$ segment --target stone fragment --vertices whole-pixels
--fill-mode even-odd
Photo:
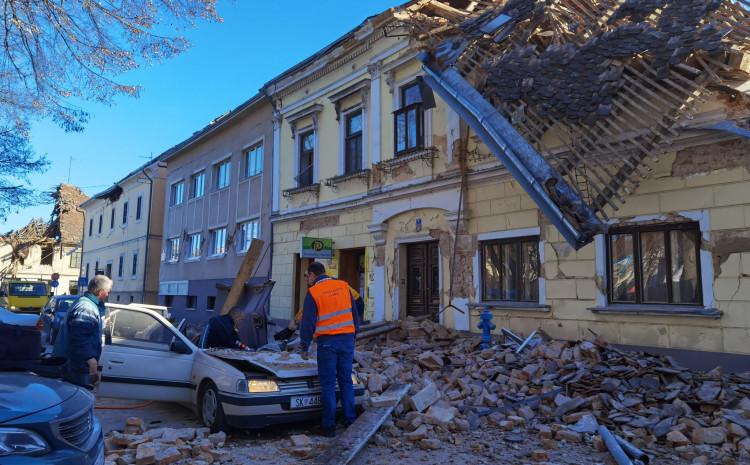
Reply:
[[[434,353],[430,351],[420,354],[417,358],[419,364],[426,369],[431,370],[439,370],[443,368],[444,364],[442,358],[438,356]]]
[[[180,452],[177,447],[169,447],[158,452],[155,458],[157,465],[169,465],[176,462],[182,458],[182,454]]]
[[[539,433],[539,437],[542,439],[549,439],[553,438],[554,434],[552,430],[549,426],[543,425],[538,425],[537,429]]]
[[[405,435],[406,439],[412,442],[416,442],[426,438],[428,434],[427,426],[421,424],[416,430]]]
[[[428,383],[425,387],[416,394],[412,396],[410,402],[413,409],[418,412],[422,412],[440,399],[441,395],[438,389],[434,383]]]
[[[727,430],[721,427],[711,427],[709,428],[698,428],[693,431],[691,437],[693,444],[703,444],[718,445],[724,443],[727,438]]]
[[[705,402],[709,402],[715,400],[719,395],[721,391],[721,383],[714,381],[705,381],[697,391],[696,394],[699,399]]]
[[[540,462],[545,462],[549,460],[549,458],[548,453],[544,450],[539,449],[532,451],[531,457],[533,461]]]
[[[556,432],[556,439],[560,440],[564,440],[570,442],[578,443],[582,441],[582,436],[579,432],[571,431],[566,429],[562,429]]]
[[[728,428],[729,435],[735,437],[743,438],[748,436],[748,434],[746,430],[742,427],[734,423],[729,423]]]
[[[434,405],[429,408],[424,417],[424,422],[429,424],[442,426],[445,427],[454,419],[455,415],[455,408],[444,408]]]
[[[159,450],[153,443],[139,444],[136,450],[135,461],[135,465],[150,465],[156,463],[156,457]]]
[[[387,379],[383,376],[379,374],[375,373],[376,374],[372,374],[368,377],[367,386],[368,391],[372,394],[378,394],[382,393],[387,382]]]
[[[427,450],[437,450],[441,448],[441,441],[435,438],[431,438],[425,439],[420,440],[418,444],[420,448]]]
[[[313,448],[311,447],[293,447],[289,449],[290,454],[296,457],[302,458],[306,458],[310,456],[312,452]]]
[[[579,433],[583,433],[592,434],[596,432],[598,428],[598,423],[596,419],[593,415],[589,414],[585,414],[578,420],[576,424],[570,427],[570,429]]]
[[[681,447],[690,444],[690,440],[680,431],[670,431],[667,435],[666,440],[667,438],[667,445],[674,447]]]
[[[227,434],[222,431],[215,433],[208,436],[208,440],[210,440],[215,446],[219,447],[223,447],[226,441],[227,436],[225,435]]]
[[[540,440],[540,442],[543,448],[548,450],[552,450],[557,449],[558,445],[558,442],[553,439],[545,438]]]
[[[131,417],[126,420],[124,431],[125,434],[132,434],[139,435],[143,434],[146,430],[146,426],[144,420],[140,418],[136,417]]]
[[[293,447],[312,447],[312,441],[307,435],[301,434],[299,435],[290,435],[290,439],[292,442]]]
[[[527,420],[531,420],[536,417],[536,413],[531,407],[527,406],[522,406],[522,407],[518,409],[518,414],[522,417]]]

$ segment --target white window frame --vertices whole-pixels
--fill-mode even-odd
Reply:
[[[239,232],[237,247],[237,254],[243,254],[248,251],[253,238],[260,238],[261,230],[261,223],[259,217],[255,217],[244,221],[239,224],[238,232]],[[256,236],[251,237],[249,241],[245,230],[245,226],[252,223],[255,224]]]
[[[166,263],[177,263],[180,259],[182,243],[181,245],[181,237],[177,236],[172,238],[167,239],[166,250]],[[177,244],[175,248],[175,243]]]
[[[218,191],[229,188],[232,182],[232,162],[231,157],[227,157],[211,165],[212,167],[213,180],[212,186],[214,191]],[[219,184],[220,178],[220,168],[226,164],[228,166],[227,181],[226,185],[220,186]]]
[[[367,135],[368,131],[367,124],[367,117],[366,105],[359,103],[350,108],[340,112],[339,121],[339,174],[344,176],[346,168],[346,130],[347,118],[354,113],[361,112],[362,124],[362,164],[357,171],[362,170],[367,166],[368,155],[368,144]]]
[[[193,200],[201,198],[205,196],[205,192],[206,171],[204,168],[193,173],[190,177],[190,185],[189,200]],[[200,195],[195,195],[195,180],[200,177],[202,177],[201,191]]]
[[[184,192],[185,186],[184,179],[180,179],[170,184],[169,197],[169,203],[170,207],[175,207],[183,204],[185,200]],[[179,200],[177,203],[176,194],[176,186],[181,185]]]
[[[317,124],[312,124],[296,130],[295,136],[295,152],[294,177],[295,187],[300,187],[300,183],[298,177],[300,174],[299,167],[300,169],[300,152],[302,147],[301,142],[301,136],[308,132],[312,131],[314,137],[313,154],[313,173],[312,184],[318,183],[318,170],[319,148],[319,141]]]
[[[474,258],[474,272],[475,300],[478,304],[499,307],[512,307],[517,306],[521,307],[525,305],[536,304],[532,302],[500,301],[483,301],[482,277],[481,246],[482,242],[506,239],[522,238],[532,236],[540,236],[541,232],[541,227],[532,227],[530,228],[482,233],[478,234],[477,241],[478,246]],[[546,241],[540,237],[538,245],[539,270],[538,285],[538,306],[547,306],[546,289],[546,280],[543,275],[542,271],[545,263],[545,258],[544,254]]]
[[[209,242],[210,247],[208,257],[213,258],[217,258],[225,256],[227,251],[227,227],[225,226],[209,229]],[[223,231],[223,243],[221,247],[221,252],[217,252],[217,239],[220,231]]]
[[[715,275],[712,252],[701,247],[700,250],[699,261],[703,302],[701,306],[705,309],[714,309],[716,305],[713,282]],[[596,294],[596,307],[605,308],[612,305],[608,302],[607,260],[607,248],[606,244],[607,238],[605,234],[595,235],[596,259],[596,275],[600,282],[605,283],[603,292],[597,285]],[[676,215],[698,223],[701,240],[705,243],[710,242],[710,211],[706,210],[694,210],[677,212]],[[611,226],[624,225],[638,225],[644,223],[658,221],[664,223],[670,223],[669,217],[662,215],[644,215],[631,218],[625,223],[618,219],[612,219],[607,223]],[[681,305],[663,304],[626,304],[636,311],[650,306],[673,307],[677,308]]]
[[[185,262],[192,261],[196,261],[200,260],[202,253],[203,236],[202,231],[188,234],[187,240],[187,244],[185,258]],[[197,245],[197,256],[192,253],[196,251],[196,245],[195,243],[196,237],[198,242]]]
[[[248,179],[262,174],[264,170],[265,148],[263,137],[261,139],[245,146],[242,151],[242,173],[243,179]],[[250,154],[255,152],[260,147],[260,157],[259,166],[255,166],[258,170],[250,174]],[[255,165],[258,165],[257,155]]]

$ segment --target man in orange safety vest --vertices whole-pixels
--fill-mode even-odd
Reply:
[[[317,341],[317,360],[321,391],[322,419],[321,424],[323,436],[331,437],[335,436],[336,392],[336,384],[338,383],[345,422],[348,426],[356,419],[354,390],[351,377],[356,333],[361,323],[349,285],[344,281],[332,278],[325,274],[325,268],[320,262],[313,262],[308,267],[306,278],[310,287],[305,298],[300,326],[300,343],[303,354],[306,354],[313,338]]]

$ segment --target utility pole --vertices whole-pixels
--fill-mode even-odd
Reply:
[[[67,179],[67,184],[70,184],[71,171],[73,158],[72,155],[69,158],[69,167]]]

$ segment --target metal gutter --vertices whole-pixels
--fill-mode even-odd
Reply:
[[[421,54],[419,58],[423,62],[424,78],[428,85],[446,101],[448,105],[462,117],[517,180],[547,218],[553,224],[572,247],[578,249],[591,242],[595,235],[606,231],[606,225],[599,220],[583,200],[511,124],[467,81],[455,70],[451,68],[441,72],[433,69],[427,64],[431,59],[430,54]]]

